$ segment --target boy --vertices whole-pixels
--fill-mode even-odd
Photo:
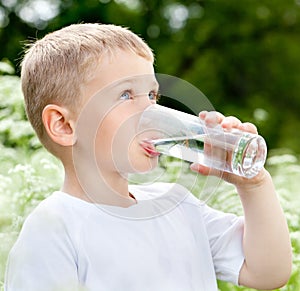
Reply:
[[[222,177],[235,185],[242,202],[245,214],[244,218],[218,212],[200,203],[184,188],[177,184],[157,183],[141,186],[128,186],[127,173],[148,171],[157,165],[157,152],[143,149],[135,132],[135,124],[138,116],[144,109],[156,100],[158,85],[154,76],[152,51],[140,38],[128,30],[117,26],[92,24],[77,24],[62,29],[46,36],[31,46],[23,59],[21,77],[28,117],[44,146],[62,161],[65,171],[65,178],[62,188],[43,201],[27,219],[17,241],[10,254],[7,268],[5,291],[83,290],[104,291],[122,290],[131,291],[143,290],[182,291],[197,290],[210,291],[217,290],[216,278],[255,288],[271,289],[284,285],[290,276],[291,268],[291,249],[287,225],[269,174],[264,169],[254,178],[249,180],[229,174],[224,174],[196,164],[191,165],[191,169],[205,175],[211,174]],[[256,132],[254,125],[210,112],[201,112],[200,117],[208,123],[220,123],[226,130],[234,127],[245,131]]]

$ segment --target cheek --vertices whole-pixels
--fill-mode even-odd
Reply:
[[[146,156],[140,144],[136,134],[137,120],[135,115],[126,118],[121,114],[112,116],[115,118],[105,118],[98,130],[96,140],[95,149],[98,167],[104,170],[116,170],[123,173],[142,172],[146,172],[156,167],[158,163],[158,158],[150,158]]]
[[[154,158],[150,158],[146,156],[139,144],[138,140],[134,136],[130,134],[130,130],[122,131],[109,131],[101,132],[99,129],[99,133],[97,137],[96,148],[96,156],[98,167],[100,170],[107,170],[116,171],[120,173],[144,173],[152,170],[157,167],[158,163],[158,157]]]
[[[112,140],[112,145],[111,149],[113,161],[116,168],[119,172],[131,172],[134,170],[133,161],[135,157],[138,153],[139,145],[135,137],[135,127],[131,124],[125,124],[128,122],[125,122],[115,131]]]
[[[133,141],[135,136],[135,128],[131,122],[122,120],[119,118],[114,118],[112,119],[106,118],[98,129],[95,142],[95,151],[99,165],[105,161],[109,161],[116,164],[116,167],[121,162],[129,161],[128,157],[128,153],[131,152],[133,147],[135,148]]]

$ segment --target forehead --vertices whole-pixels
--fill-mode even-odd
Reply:
[[[117,91],[125,89],[134,89],[135,91],[139,91],[143,93],[145,93],[149,90],[157,89],[158,90],[159,85],[156,79],[154,74],[147,74],[143,75],[139,75],[131,76],[130,77],[117,80],[116,82],[105,88],[109,88],[115,91],[116,90]]]
[[[154,70],[152,62],[130,51],[116,50],[116,52],[112,54],[104,54],[101,58],[99,65],[95,71],[92,75],[91,79],[85,84],[84,93],[87,98],[91,96],[102,89],[106,88],[110,86],[120,86],[125,84],[126,82],[137,85],[137,80],[143,81],[140,85],[148,83],[152,83],[153,85],[156,83],[155,79]]]

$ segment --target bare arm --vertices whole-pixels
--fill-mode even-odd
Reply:
[[[235,185],[241,200],[244,209],[245,223],[243,245],[245,260],[240,272],[239,283],[241,285],[258,289],[273,289],[278,288],[286,284],[291,274],[292,258],[292,251],[287,223],[276,193],[270,174],[264,169],[255,177],[251,179],[242,178],[235,175],[218,171],[199,165],[192,165],[192,169],[204,175],[214,175],[222,177],[226,181]],[[241,123],[236,117],[225,117],[218,113],[202,112],[199,117],[203,119],[209,124],[220,123],[223,128],[229,129],[234,127],[246,131],[257,133],[256,127],[252,124],[248,123]]]
[[[270,176],[268,172],[263,170],[255,180],[255,183],[243,184],[238,185],[237,189],[241,199],[244,210],[245,220],[245,228],[243,244],[244,247],[245,261],[240,273],[239,284],[258,289],[272,289],[280,287],[286,284],[290,276],[291,271],[292,259],[291,245],[288,228],[285,217],[279,202]]]

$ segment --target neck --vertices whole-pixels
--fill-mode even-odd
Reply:
[[[127,177],[123,177],[123,176],[116,172],[108,173],[101,173],[101,175],[96,171],[97,175],[93,174],[93,171],[86,171],[83,173],[74,172],[76,171],[72,168],[65,167],[65,177],[63,186],[61,190],[71,195],[86,201],[93,203],[117,206],[122,207],[128,207],[136,203],[135,198],[129,193],[128,188],[128,184]]]

